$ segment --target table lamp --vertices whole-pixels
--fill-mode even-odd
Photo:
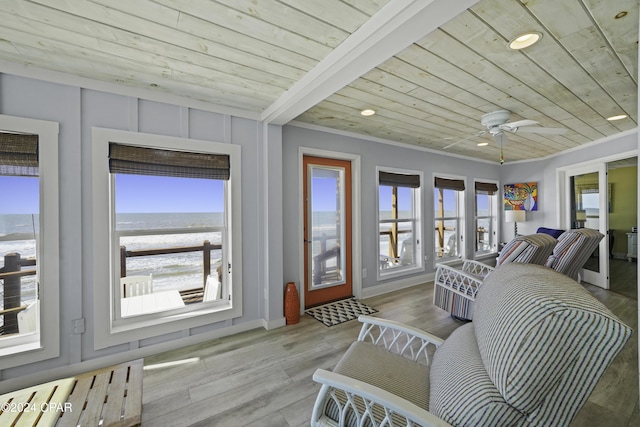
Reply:
[[[505,210],[505,222],[514,222],[514,238],[518,236],[517,229],[517,222],[526,222],[526,211],[522,210]]]

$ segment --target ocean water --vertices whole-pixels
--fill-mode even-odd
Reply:
[[[213,245],[221,245],[224,237],[222,231],[210,232],[200,232],[201,227],[222,227],[224,223],[223,213],[136,213],[118,214],[116,218],[116,231],[133,232],[137,230],[155,230],[160,234],[123,236],[120,242],[128,250],[170,248],[202,245],[206,239]],[[126,258],[127,275],[153,275],[154,291],[174,289],[180,290],[203,287],[204,280],[203,269],[203,251],[183,253]],[[36,256],[36,241],[32,238],[34,229],[38,226],[38,216],[24,215],[0,215],[0,268],[4,267],[4,255],[13,252],[19,252],[22,258],[32,258]],[[22,299],[25,304],[35,299],[35,275],[22,278]],[[221,266],[222,250],[211,250],[211,261],[212,271]],[[166,234],[167,229],[192,230],[194,232]],[[4,291],[2,286],[0,293]]]
[[[213,245],[221,245],[223,241],[223,231],[209,232],[200,232],[196,230],[205,227],[222,227],[224,223],[223,213],[166,213],[150,214],[128,213],[116,215],[116,231],[147,230],[156,230],[161,234],[124,236],[120,240],[120,245],[125,246],[127,250],[133,250],[171,248],[193,246],[201,246],[206,239]],[[154,291],[174,289],[181,290],[204,287],[203,262],[203,251],[138,257],[130,257],[126,259],[126,267],[127,275],[145,275],[152,274]],[[211,251],[211,265],[212,273],[221,266],[222,258],[222,251],[218,249]],[[178,229],[182,230],[195,229],[192,233],[165,234],[167,229]]]

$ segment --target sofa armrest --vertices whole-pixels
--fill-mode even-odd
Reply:
[[[364,382],[339,374],[320,369],[313,374],[313,380],[323,385],[314,404],[311,422],[311,426],[347,426],[346,411],[356,418],[354,425],[370,425],[362,422],[363,418],[368,419],[372,426],[389,425],[391,416],[399,417],[404,419],[403,425],[414,425],[443,427],[451,425],[424,409],[393,394]],[[337,420],[333,420],[325,414],[325,408],[329,400],[333,405]],[[381,420],[374,418],[372,410],[374,405],[383,408],[385,417]]]
[[[494,270],[494,268],[486,264],[473,260],[465,260],[462,267],[463,271],[470,274],[481,277],[485,277]]]
[[[469,299],[474,300],[477,292],[483,281],[483,279],[476,275],[444,265],[438,265],[434,282],[436,286],[441,286],[448,289],[457,294]]]
[[[384,319],[362,315],[357,319],[363,324],[358,337],[358,341],[367,341],[384,348],[389,351],[403,356],[415,361],[423,360],[425,364],[430,364],[431,355],[434,350],[444,342],[441,338],[405,324]]]

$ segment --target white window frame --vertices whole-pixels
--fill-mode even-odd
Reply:
[[[241,185],[241,147],[236,145],[206,141],[98,128],[92,128],[93,215],[94,251],[94,320],[95,326],[94,347],[98,349],[188,329],[235,318],[242,317],[242,282]],[[230,155],[230,178],[225,184],[225,226],[230,238],[226,239],[223,249],[223,265],[230,271],[226,279],[231,293],[231,299],[209,303],[191,304],[182,308],[152,314],[123,318],[119,314],[119,250],[111,242],[122,232],[115,232],[113,178],[109,172],[108,155],[110,142],[128,145],[164,149]]]
[[[380,172],[386,172],[399,174],[418,175],[420,178],[420,187],[416,189],[412,189],[412,207],[414,243],[414,257],[415,263],[410,265],[394,267],[387,269],[381,269],[379,264],[380,260],[377,260],[376,265],[378,265],[377,272],[377,279],[381,280],[411,274],[424,270],[423,244],[422,243],[423,237],[422,226],[423,210],[422,196],[424,184],[423,172],[419,171],[402,169],[387,167],[376,167],[376,173],[375,177],[376,181],[376,240],[377,244],[376,257],[379,257],[379,232],[381,220],[380,217],[380,189],[379,178]]]
[[[39,315],[40,325],[36,333],[3,338],[0,345],[0,370],[58,357],[60,353],[60,322],[59,273],[60,269],[59,254],[59,194],[58,171],[58,145],[59,123],[4,115],[0,115],[0,127],[3,131],[38,135],[39,165],[39,244],[37,248],[37,272],[39,293]]]
[[[464,191],[456,191],[457,195],[456,201],[457,215],[453,216],[437,217],[435,213],[436,206],[434,204],[433,213],[434,216],[432,224],[434,228],[434,237],[435,235],[435,224],[436,220],[456,220],[456,243],[458,250],[458,256],[446,256],[438,258],[436,254],[436,249],[434,243],[434,266],[440,263],[449,263],[458,261],[464,258],[466,253],[465,246],[465,238],[464,233],[466,232],[465,209],[465,199],[468,188],[466,177],[435,173],[434,172],[432,182],[434,182],[436,177],[440,178],[458,180],[464,181],[465,189]],[[435,204],[435,193],[441,190],[434,185],[432,195]]]
[[[474,183],[473,187],[474,191],[474,255],[474,259],[495,255],[498,251],[498,219],[500,186],[498,181],[481,179],[474,179]],[[475,188],[476,182],[491,183],[496,184],[498,190],[494,195],[493,201],[490,199],[489,216],[478,216],[477,202],[477,194]],[[490,250],[480,251],[477,250],[477,231],[476,226],[478,219],[485,219],[489,218],[489,239],[491,248]]]

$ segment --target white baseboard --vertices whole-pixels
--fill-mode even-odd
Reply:
[[[373,297],[417,285],[427,282],[433,281],[435,277],[435,272],[427,274],[401,279],[370,287],[363,288],[361,292],[362,299]]]
[[[281,327],[286,326],[286,319],[287,318],[283,317],[278,319],[268,321],[264,319],[262,321],[262,325],[264,329],[269,330],[275,329]]]
[[[259,328],[275,328],[285,324],[284,318],[269,322],[259,319],[195,335],[191,335],[178,339],[156,344],[82,362],[42,371],[32,374],[0,381],[0,395],[5,393],[64,378],[145,357],[191,345],[197,344],[211,340],[240,333]]]

